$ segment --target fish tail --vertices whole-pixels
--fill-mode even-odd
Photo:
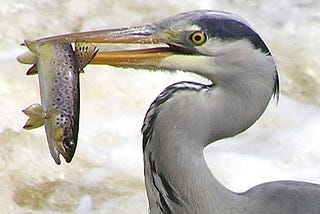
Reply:
[[[29,49],[31,51],[38,56],[39,56],[39,45],[40,47],[39,43],[38,43],[35,41],[29,40],[25,40],[24,43]]]
[[[17,59],[18,62],[24,64],[32,64],[34,65],[30,68],[28,70],[26,73],[27,75],[31,75],[36,74],[38,73],[36,63],[37,65],[38,60],[38,56],[35,55],[34,51],[38,51],[38,45],[34,42],[33,42],[26,40],[25,43],[27,46],[31,51],[28,51],[18,56]]]
[[[38,58],[33,52],[29,51],[26,52],[18,56],[17,59],[18,62],[24,64],[36,64],[38,60]]]
[[[17,57],[17,61],[23,64],[34,64],[27,70],[26,74],[29,75],[33,75],[38,73],[37,64],[38,57],[33,54],[33,53],[29,51],[22,54]]]
[[[27,70],[26,75],[33,75],[38,74],[37,65],[35,64],[33,65]]]

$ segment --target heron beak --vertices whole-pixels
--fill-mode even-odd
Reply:
[[[104,51],[100,50],[89,64],[104,64],[121,67],[130,67],[137,68],[156,69],[160,62],[165,58],[171,55],[176,54],[179,52],[178,48],[172,45],[167,45],[169,40],[174,35],[170,32],[159,29],[156,25],[145,25],[145,26],[126,28],[111,29],[105,30],[83,32],[66,34],[62,35],[48,37],[36,40],[37,43],[58,42],[67,42],[71,43],[78,42],[94,43],[113,44],[150,44],[148,45],[164,44],[161,46],[158,45],[153,47],[132,49],[125,49],[113,51]]]

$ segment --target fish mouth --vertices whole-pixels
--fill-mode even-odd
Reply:
[[[55,136],[50,135],[53,133],[47,132],[46,130],[49,149],[51,155],[57,165],[60,165],[61,163],[60,155],[64,158],[67,163],[70,163],[74,156],[77,144],[77,140],[76,140],[69,138],[65,138],[62,133],[63,133],[63,128],[58,128],[60,129],[55,130]]]
[[[58,142],[56,143],[52,143],[48,138],[48,144],[50,153],[56,164],[59,165],[61,164],[60,155],[61,154],[65,159],[68,158],[68,155],[56,147],[53,145],[56,144],[57,146]]]
[[[70,163],[72,160],[75,153],[75,149],[71,150],[66,150],[63,146],[59,146],[63,144],[63,142],[56,142],[56,145],[60,145],[58,146],[50,146],[52,145],[49,141],[49,149],[52,157],[57,165],[60,165],[61,163],[60,155],[64,158],[67,163]],[[75,148],[76,146],[76,144],[72,143],[74,146]]]
[[[100,44],[139,44],[140,46],[149,45],[146,47],[141,47],[133,49],[124,48],[116,51],[104,51],[100,46],[98,52],[89,64],[98,64],[103,65],[105,64],[120,67],[152,69],[157,69],[163,60],[168,57],[174,55],[195,53],[195,50],[184,43],[185,34],[182,32],[170,30],[165,30],[155,23],[150,25],[147,25],[135,27],[110,29],[66,34],[42,38],[34,41],[35,42],[41,44],[50,42],[54,43],[61,42],[73,43],[80,42]]]

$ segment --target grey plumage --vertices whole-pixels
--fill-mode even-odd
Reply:
[[[233,136],[249,128],[263,113],[273,95],[278,96],[279,90],[279,82],[276,67],[271,53],[261,38],[246,22],[232,14],[213,11],[196,11],[184,13],[155,24],[162,29],[177,31],[186,31],[186,35],[192,29],[203,31],[209,36],[206,43],[199,46],[192,46],[187,40],[177,41],[166,41],[170,45],[189,50],[198,57],[175,56],[169,57],[161,62],[159,68],[170,70],[178,69],[198,74],[212,81],[212,85],[203,85],[198,83],[184,82],[171,85],[162,92],[151,105],[145,117],[143,128],[143,142],[145,173],[145,180],[150,209],[150,213],[179,213],[256,214],[320,214],[320,185],[293,181],[280,181],[261,184],[243,193],[235,193],[227,189],[217,181],[209,169],[203,157],[203,150],[205,146],[220,139]]]
[[[244,19],[230,13],[206,10],[201,10],[182,13],[159,22],[143,26],[74,33],[55,36],[39,39],[37,43],[58,42],[56,41],[73,42],[80,41],[98,43],[124,43],[157,44],[161,46],[145,49],[99,52],[90,63],[97,64],[107,64],[115,66],[148,69],[160,71],[167,70],[171,71],[180,70],[197,74],[212,82],[208,85],[190,82],[180,82],[167,87],[152,103],[147,113],[142,127],[145,182],[149,204],[150,214],[166,213],[183,214],[205,214],[209,213],[220,214],[320,214],[320,185],[293,181],[278,181],[259,185],[243,193],[234,193],[220,184],[209,169],[204,159],[203,150],[208,144],[224,138],[232,137],[248,129],[263,113],[272,97],[279,98],[279,79],[275,63],[270,51],[257,32],[252,29]]]

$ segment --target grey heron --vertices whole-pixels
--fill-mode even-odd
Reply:
[[[182,13],[155,23],[144,26],[68,34],[40,39],[38,42],[63,41],[73,42],[77,40],[89,42],[158,44],[153,48],[113,51],[106,52],[100,51],[91,63],[96,64],[106,64],[122,67],[131,67],[139,69],[166,70],[172,71],[181,70],[197,74],[212,82],[208,85],[184,81],[169,86],[154,100],[146,114],[142,128],[143,138],[143,153],[145,181],[150,213],[175,213],[256,214],[320,214],[320,185],[296,181],[276,181],[258,185],[242,193],[235,193],[223,186],[209,169],[204,159],[203,150],[207,145],[224,138],[232,137],[248,129],[262,114],[273,96],[277,97],[279,92],[279,82],[276,66],[270,51],[259,35],[245,20],[231,13],[207,10],[200,10]]]

